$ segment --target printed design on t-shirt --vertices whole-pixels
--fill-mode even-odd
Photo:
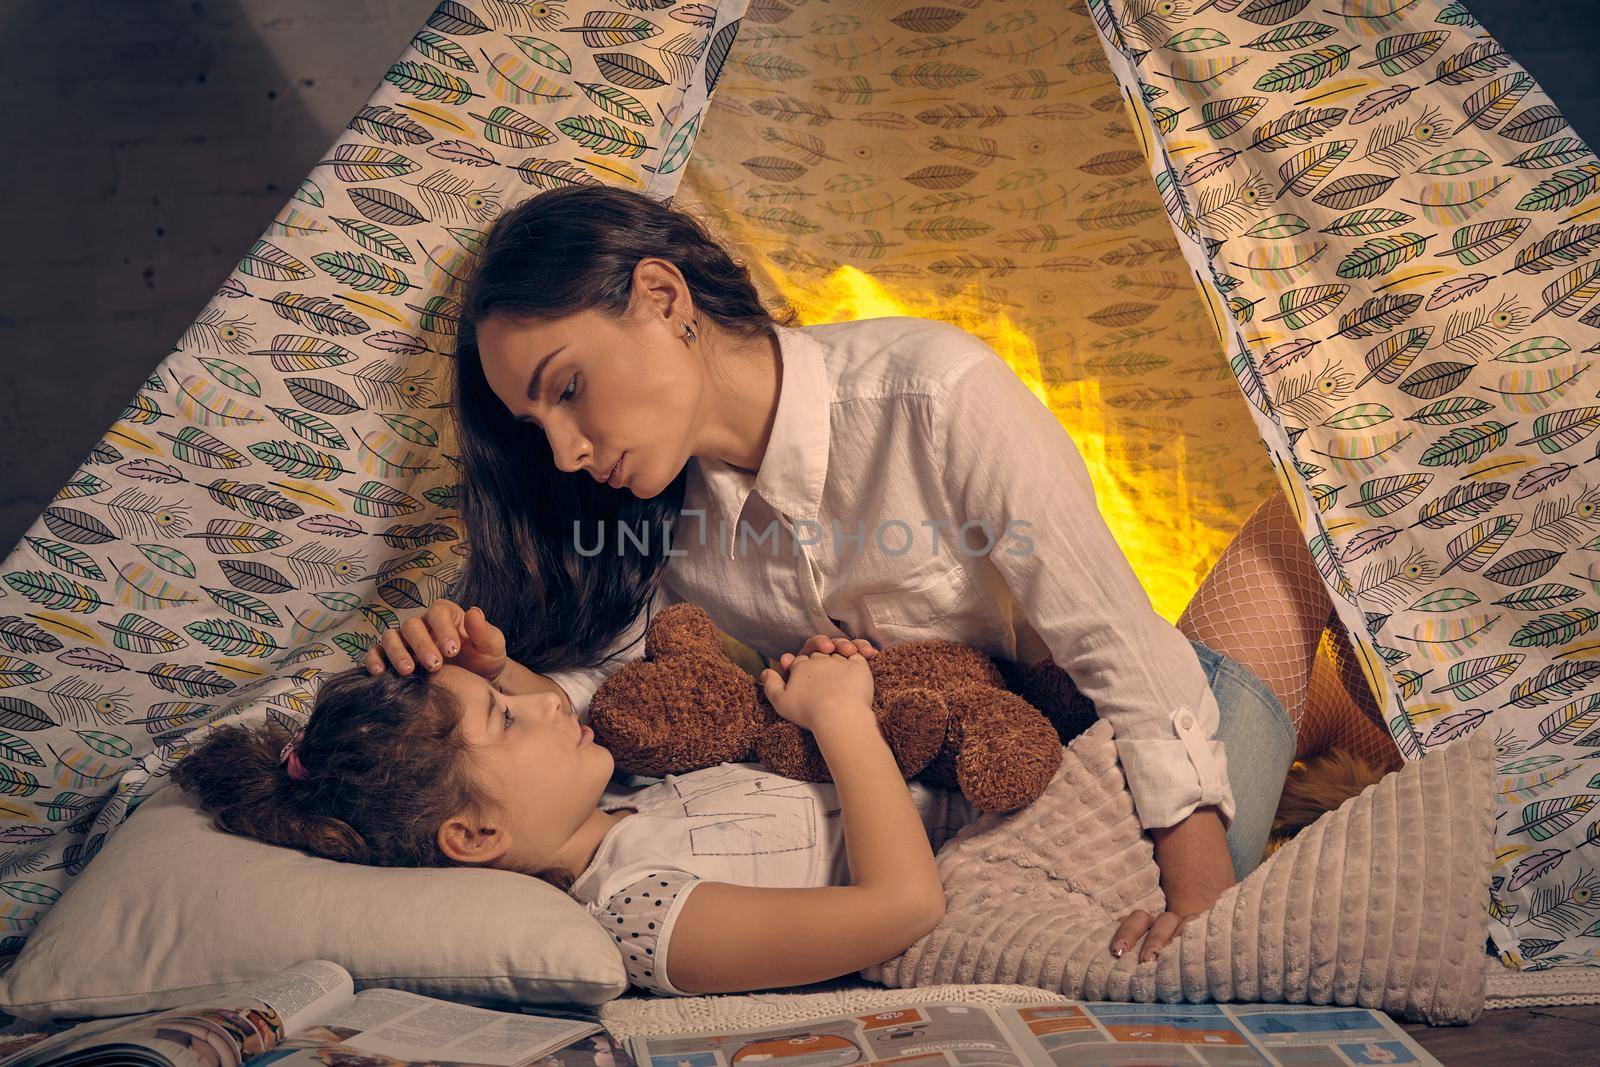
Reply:
[[[809,784],[768,774],[756,775],[734,764],[705,769],[672,781],[682,801],[684,816],[691,822],[689,836],[693,856],[749,856],[810,850],[817,847],[815,812],[817,800]]]

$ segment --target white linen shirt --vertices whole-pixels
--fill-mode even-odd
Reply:
[[[915,317],[893,316],[795,328],[775,326],[782,361],[780,394],[767,448],[755,475],[716,459],[694,456],[656,599],[611,648],[621,655],[597,668],[550,672],[585,722],[590,698],[606,676],[644,652],[639,636],[656,609],[684,599],[704,608],[718,627],[768,657],[799,650],[813,633],[866,638],[878,647],[925,638],[950,639],[998,657],[1031,664],[1050,655],[1113,726],[1116,748],[1141,822],[1148,828],[1174,826],[1200,805],[1216,804],[1227,827],[1235,814],[1216,702],[1196,653],[1183,632],[1158,615],[1099,511],[1093,486],[1077,446],[1057,419],[986,342],[952,324]],[[637,550],[637,530],[625,549],[618,530],[605,530],[600,554]]]

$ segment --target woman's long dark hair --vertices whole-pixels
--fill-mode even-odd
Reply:
[[[597,482],[585,471],[560,471],[541,427],[516,421],[487,383],[476,341],[476,327],[495,314],[518,321],[551,320],[588,310],[623,320],[631,304],[634,266],[648,256],[673,262],[688,283],[698,323],[708,319],[742,339],[769,331],[773,324],[799,325],[792,309],[776,320],[763,304],[749,274],[692,214],[632,190],[598,184],[561,187],[538,194],[496,218],[466,285],[456,356],[455,411],[463,468],[462,512],[470,554],[451,596],[464,606],[478,605],[507,635],[509,654],[533,671],[600,666],[608,649],[648,605],[666,560],[664,535],[682,506],[688,468],[649,501]],[[618,527],[628,527],[641,541],[648,534],[648,552],[616,550]],[[604,552],[591,552],[602,530],[607,537]],[[592,554],[579,553],[575,527]]]

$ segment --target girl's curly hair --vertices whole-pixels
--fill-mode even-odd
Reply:
[[[278,723],[218,725],[171,772],[179,787],[195,796],[220,829],[335,860],[380,866],[430,867],[455,865],[438,846],[437,830],[451,815],[487,805],[489,798],[473,778],[474,760],[470,742],[459,732],[459,703],[451,692],[421,671],[405,677],[389,670],[375,676],[358,666],[323,681],[296,750],[307,777],[295,780],[278,756],[292,734]],[[565,890],[571,885],[573,873],[556,869],[531,873]]]

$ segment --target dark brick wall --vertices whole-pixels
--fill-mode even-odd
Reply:
[[[0,101],[10,162],[0,165],[6,251],[0,258],[0,351],[0,556],[10,549],[233,269],[243,249],[262,232],[435,6],[432,0],[0,0]]]
[[[0,353],[0,554],[12,546],[148,376],[380,79],[437,0],[0,0],[0,98],[11,162],[0,167],[7,249],[0,261]],[[1600,143],[1600,0],[1469,0],[1468,7],[1540,81],[1590,144]]]

